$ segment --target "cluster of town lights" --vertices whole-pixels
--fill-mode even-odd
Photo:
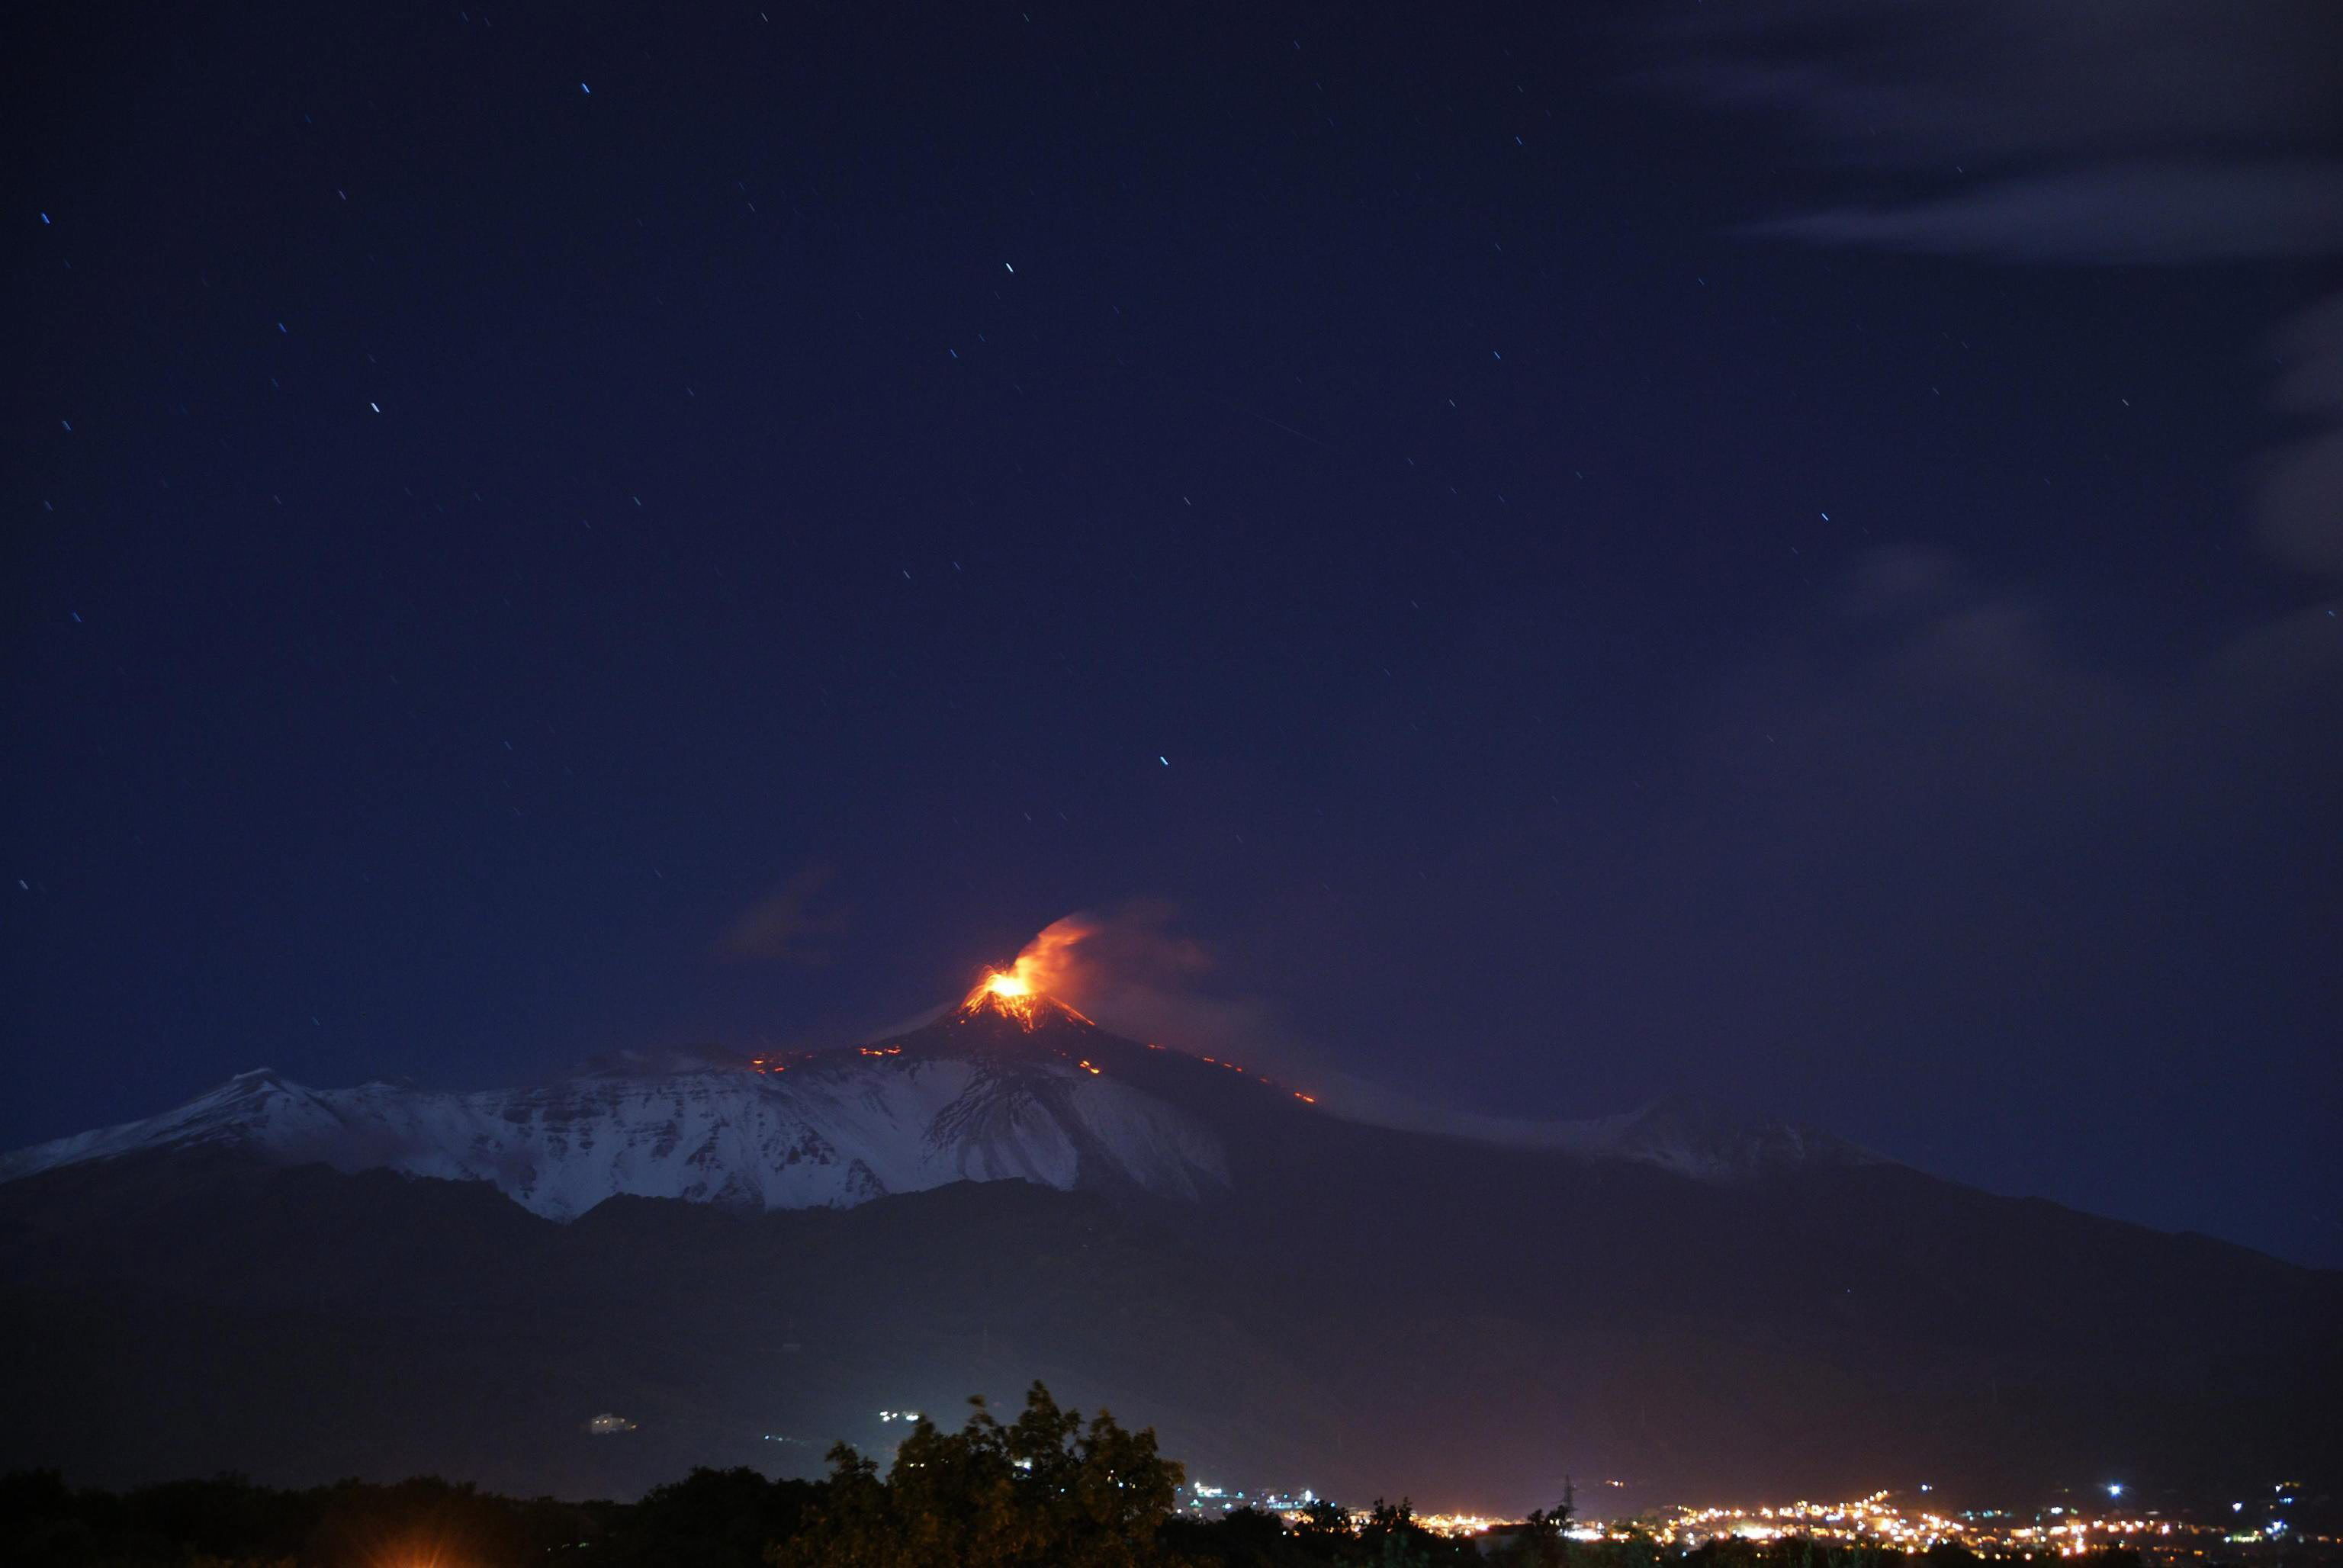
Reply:
[[[2155,1552],[2167,1557],[2206,1556],[2207,1548],[2293,1539],[2283,1519],[2252,1530],[2207,1524],[2152,1510],[2087,1513],[2082,1508],[2053,1505],[2027,1521],[2005,1511],[1967,1511],[1948,1514],[1923,1507],[1904,1507],[1884,1491],[1855,1502],[1840,1503],[1797,1503],[1784,1507],[1685,1509],[1639,1523],[1641,1532],[1664,1543],[1689,1547],[1723,1538],[1770,1541],[1787,1537],[1840,1541],[1917,1551],[1943,1543],[1963,1546],[1983,1556],[2078,1557],[2102,1547],[2119,1546]],[[1624,1539],[1630,1527],[1592,1524],[1574,1533],[1584,1539]],[[2127,1490],[2121,1483],[2106,1485],[2109,1503],[2121,1502]]]
[[[1893,1493],[1879,1492],[1856,1501],[1740,1508],[1688,1506],[1618,1521],[1580,1520],[1567,1530],[1570,1538],[1584,1543],[1644,1541],[1688,1551],[1722,1539],[1763,1542],[1802,1539],[1918,1553],[1939,1544],[1959,1545],[1988,1559],[2077,1558],[2107,1547],[2129,1547],[2163,1563],[2222,1554],[2220,1548],[2278,1543],[2343,1545],[2343,1539],[2307,1537],[2278,1518],[2255,1528],[2207,1524],[2153,1510],[2087,1512],[2054,1505],[2027,1519],[2004,1510],[1938,1512],[1927,1506],[1898,1504]],[[1252,1505],[1300,1524],[1314,1493],[1256,1495],[1197,1483],[1189,1507],[1204,1513]],[[1464,1513],[1430,1513],[1414,1514],[1414,1523],[1439,1534],[1477,1539],[1519,1528],[1518,1522]],[[2110,1503],[2125,1499],[2126,1486],[2112,1483],[2104,1487]],[[1353,1526],[1369,1523],[1368,1510],[1348,1510]],[[2291,1503],[2291,1486],[2280,1486],[2277,1503]],[[2232,1513],[2244,1513],[2247,1504],[2235,1503]]]

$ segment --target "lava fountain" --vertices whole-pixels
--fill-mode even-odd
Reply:
[[[1052,1012],[1069,1015],[1085,1023],[1092,1021],[1055,995],[1076,979],[1071,949],[1091,935],[1096,927],[1086,918],[1076,916],[1056,920],[1030,941],[1009,968],[988,970],[964,1000],[960,1010],[963,1017],[990,1010],[1014,1020],[1029,1031]]]
[[[1051,1015],[1069,1017],[1087,1024],[1093,1021],[1064,1002],[1042,991],[1015,969],[990,970],[964,1000],[959,1010],[963,1019],[990,1010],[1012,1020],[1030,1031]]]

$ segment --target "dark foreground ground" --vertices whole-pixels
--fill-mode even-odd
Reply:
[[[2343,1545],[2331,1539],[2206,1552],[2101,1548],[2067,1557],[2052,1551],[1996,1554],[1947,1544],[1912,1553],[1805,1541],[1722,1541],[1683,1549],[1644,1536],[1591,1543],[1518,1527],[1473,1541],[1438,1536],[1418,1526],[1404,1505],[1379,1505],[1364,1522],[1323,1507],[1313,1519],[1290,1521],[1248,1510],[1210,1522],[1153,1513],[1125,1532],[1039,1531],[980,1555],[948,1529],[940,1539],[897,1515],[906,1531],[840,1533],[836,1482],[770,1481],[752,1470],[699,1471],[635,1503],[511,1499],[429,1477],[386,1485],[351,1481],[302,1491],[262,1487],[235,1477],[174,1483],[120,1493],[70,1488],[52,1472],[0,1476],[0,1562],[19,1568],[511,1568],[546,1563],[614,1568],[942,1568],[965,1564],[1170,1568],[1176,1564],[1249,1565],[1375,1564],[1386,1568],[1489,1562],[1589,1568],[2327,1568],[2343,1562]],[[962,1498],[946,1501],[965,1522],[977,1512]]]

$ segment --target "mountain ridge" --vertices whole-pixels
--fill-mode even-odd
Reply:
[[[1229,1160],[1203,1084],[1243,1083],[1255,1106],[1550,1151],[1586,1160],[1634,1160],[1697,1180],[1731,1181],[1815,1160],[1847,1162],[1877,1158],[1812,1130],[1748,1121],[1691,1097],[1672,1097],[1620,1115],[1542,1124],[1458,1115],[1414,1125],[1318,1110],[1314,1098],[1232,1063],[1124,1040],[1046,997],[1006,1008],[980,988],[969,1002],[920,1028],[865,1045],[759,1058],[702,1046],[602,1056],[550,1082],[501,1089],[438,1091],[385,1078],[342,1089],[313,1089],[269,1068],[249,1070],[167,1111],[0,1153],[0,1182],[135,1151],[228,1146],[276,1161],[488,1181],[533,1213],[569,1221],[612,1196],[660,1197],[769,1209],[844,1206],[958,1180],[1023,1179],[1059,1189],[1098,1184],[1192,1202],[1230,1186]]]
[[[158,1117],[58,1141],[1,1161],[0,1334],[49,1348],[0,1371],[0,1464],[51,1464],[115,1483],[232,1467],[286,1481],[436,1471],[512,1490],[626,1494],[707,1462],[809,1472],[838,1436],[879,1452],[897,1435],[872,1410],[948,1410],[971,1392],[1009,1400],[1036,1376],[1080,1404],[1143,1415],[1201,1474],[1516,1509],[1549,1503],[1568,1473],[1705,1493],[1849,1495],[1920,1477],[2006,1501],[2009,1487],[2165,1473],[2225,1484],[2343,1464],[2330,1411],[2343,1397],[2343,1279],[2235,1247],[1980,1191],[1800,1131],[1753,1130],[1729,1109],[1664,1101],[1626,1116],[1477,1139],[1353,1121],[1255,1068],[1121,1038],[1066,1011],[987,1003],[847,1050],[740,1059],[701,1049],[618,1059],[528,1089],[438,1094],[386,1081],[322,1091],[256,1070]],[[588,1418],[613,1410],[635,1424],[621,1437],[591,1436]]]

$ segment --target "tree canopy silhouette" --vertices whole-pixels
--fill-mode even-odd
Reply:
[[[830,1451],[831,1475],[821,1499],[809,1509],[800,1531],[768,1552],[772,1568],[920,1568],[947,1563],[979,1568],[1148,1568],[1172,1561],[1158,1543],[1158,1528],[1171,1513],[1184,1476],[1181,1465],[1160,1456],[1152,1429],[1128,1432],[1103,1410],[1086,1424],[1077,1411],[1062,1409],[1038,1381],[1028,1392],[1024,1412],[1005,1426],[980,1401],[961,1430],[946,1433],[923,1417],[900,1447],[883,1480],[875,1462],[842,1442]]]

